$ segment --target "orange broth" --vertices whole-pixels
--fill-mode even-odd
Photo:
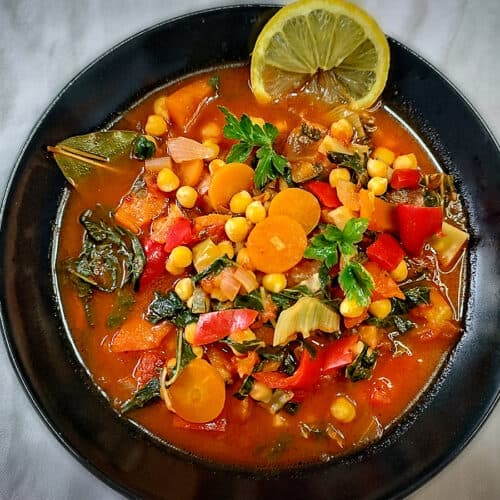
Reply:
[[[319,461],[351,451],[376,439],[414,403],[432,380],[456,340],[459,330],[428,336],[418,327],[400,338],[413,354],[392,357],[389,341],[382,342],[379,348],[381,353],[371,378],[355,382],[345,379],[339,372],[324,378],[304,399],[298,412],[294,416],[283,412],[272,415],[249,397],[242,401],[233,397],[235,386],[227,387],[226,403],[223,413],[228,421],[224,432],[179,429],[174,424],[174,416],[161,400],[125,415],[175,447],[218,462],[246,466],[284,466],[301,462]],[[116,331],[105,326],[116,295],[96,291],[93,300],[95,327],[88,326],[83,307],[72,286],[62,277],[59,282],[64,313],[73,339],[96,384],[108,395],[111,404],[117,408],[139,387],[133,373],[142,352],[113,353],[109,344]],[[264,118],[268,122],[285,124],[287,131],[299,125],[304,118],[321,124],[322,110],[306,98],[296,96],[277,104],[259,105],[255,101],[248,84],[248,67],[217,69],[220,80],[220,96],[203,107],[196,121],[186,134],[171,125],[174,135],[183,135],[201,141],[200,131],[206,123],[215,122],[222,127],[226,121],[217,106],[225,106],[238,116],[243,113]],[[77,220],[81,212],[97,203],[112,209],[116,208],[140,171],[143,162],[123,161],[121,173],[104,172],[94,189],[82,190],[83,194],[72,191],[65,209],[59,240],[58,261],[77,255],[81,248],[83,231]],[[430,159],[409,132],[382,109],[374,113],[377,128],[372,138],[373,144],[389,147],[397,154],[414,152],[424,172],[436,171]],[[142,130],[156,97],[171,93],[171,88],[160,90],[126,113],[116,125],[117,129]],[[448,296],[455,311],[459,311],[461,260],[450,272],[439,274],[441,288]],[[146,310],[155,290],[167,291],[177,278],[167,275],[138,293],[131,315],[140,315]],[[343,394],[356,404],[356,418],[350,423],[333,422],[329,409],[334,397]],[[176,343],[175,331],[162,342],[160,349],[167,359],[175,356]],[[299,423],[318,429],[330,428],[330,435],[303,437]],[[174,85],[174,89],[194,80],[208,78],[210,74],[200,74]],[[231,143],[223,138],[220,150],[228,150]],[[164,143],[160,139],[158,156],[164,156]],[[277,148],[284,142],[287,134],[279,134]]]

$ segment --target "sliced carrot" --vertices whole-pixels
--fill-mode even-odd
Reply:
[[[193,187],[199,184],[201,177],[203,172],[204,164],[203,160],[199,159],[194,160],[186,161],[180,163],[175,166],[174,171],[178,176],[182,185],[187,185]]]
[[[303,227],[296,221],[290,217],[281,215],[275,215],[268,217],[256,225],[250,233],[247,242],[247,246],[250,259],[254,267],[259,270],[266,273],[277,273],[286,271],[290,269],[300,262],[307,246],[307,238]]]
[[[208,191],[209,200],[212,206],[216,210],[227,205],[234,194],[243,190],[251,190],[254,179],[254,170],[249,166],[243,163],[229,163],[219,168],[213,175]]]
[[[178,126],[184,130],[189,126],[199,109],[204,103],[206,99],[214,94],[214,90],[209,84],[207,79],[193,81],[195,82],[184,86],[167,97],[167,107],[171,120]]]
[[[348,208],[354,211],[360,211],[360,205],[359,194],[356,190],[355,184],[349,181],[339,180],[336,187],[337,191],[337,195],[342,204]]]
[[[191,361],[183,370],[177,379],[168,390],[168,394],[173,410],[183,419],[189,422],[198,423],[203,423],[208,422],[216,418],[223,410],[226,396],[225,383],[218,371],[209,363],[205,360],[197,358]]]
[[[374,197],[374,208],[368,228],[375,231],[397,233],[398,228],[397,223],[396,210],[396,206],[377,197]]]
[[[374,281],[375,287],[372,296],[372,300],[380,300],[380,299],[396,297],[404,300],[405,296],[404,294],[396,283],[390,276],[388,272],[384,270],[376,263],[369,261],[364,264],[365,269],[370,273]]]
[[[141,315],[135,314],[131,314],[118,331],[113,337],[111,343],[111,351],[115,352],[136,351],[140,350],[153,349],[157,347],[167,335],[175,331],[175,327],[169,323],[162,323],[158,325],[154,325],[143,319]]]
[[[194,218],[194,223],[195,231],[199,230],[213,226],[224,225],[230,217],[229,215],[212,213],[207,215],[199,216]]]
[[[269,207],[269,216],[282,215],[288,216],[300,223],[308,235],[317,225],[319,221],[321,213],[320,205],[316,197],[311,193],[303,189],[295,188],[288,188],[278,193],[273,199]]]
[[[119,207],[115,213],[115,219],[119,225],[123,226],[135,233],[139,233],[141,227],[149,222],[160,214],[164,208],[166,199],[163,195],[146,190],[146,194],[141,196],[131,193],[125,196],[122,200]]]
[[[360,217],[368,219],[370,221],[373,215],[375,208],[375,195],[371,191],[364,189],[359,190],[360,213]]]

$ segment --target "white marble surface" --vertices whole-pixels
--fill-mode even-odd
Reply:
[[[0,0],[0,194],[4,189],[7,179],[19,151],[36,120],[66,82],[97,56],[131,34],[160,21],[190,11],[212,6],[235,4],[235,0],[185,0],[179,3],[168,0],[150,0],[146,2],[109,0]],[[497,52],[500,46],[500,0],[360,0],[359,3],[375,15],[386,32],[414,49],[443,71],[474,104],[496,135],[500,139],[500,66]],[[94,477],[67,452],[45,426],[21,390],[2,343],[0,341],[0,379],[2,383],[2,403],[0,407],[0,499],[26,499],[81,500],[92,498],[108,500],[122,497]],[[457,500],[500,498],[500,407],[493,414],[464,452],[432,480],[412,495],[413,499],[453,498]]]

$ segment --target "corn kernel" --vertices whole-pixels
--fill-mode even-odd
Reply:
[[[184,273],[185,268],[175,266],[172,262],[170,258],[167,258],[166,261],[165,267],[167,271],[168,272],[173,275],[176,276],[180,275]]]
[[[196,358],[200,358],[201,359],[203,357],[204,351],[202,346],[192,346],[192,351]]]
[[[206,139],[208,140],[204,140],[202,144],[212,150],[212,154],[211,156],[206,159],[208,160],[212,160],[216,159],[219,154],[220,150],[220,146],[211,139]]]
[[[271,399],[272,395],[272,390],[267,386],[259,381],[255,381],[253,386],[249,394],[254,400],[259,401],[264,403],[268,403]]]
[[[226,255],[229,259],[233,259],[235,253],[234,250],[233,244],[229,241],[226,240],[219,243],[217,246],[220,251],[221,255]]]
[[[184,330],[184,337],[187,342],[191,344],[194,342],[197,323],[194,322],[192,323],[187,324]]]
[[[349,143],[352,139],[353,135],[353,128],[350,122],[347,119],[344,118],[332,123],[330,129],[330,135],[335,138],[345,143],[345,144]]]
[[[379,342],[379,338],[378,329],[375,325],[361,325],[358,330],[358,333],[363,343],[367,345],[372,349],[376,348]]]
[[[369,311],[372,315],[381,320],[387,317],[390,313],[392,309],[391,301],[388,299],[381,299],[372,302],[369,307]]]
[[[264,118],[251,116],[250,119],[252,123],[261,127],[264,127],[265,124],[265,120],[263,119]]]
[[[171,192],[175,190],[179,187],[180,181],[178,177],[171,169],[167,168],[163,168],[158,174],[157,179],[157,185],[160,190],[164,192]]]
[[[212,175],[220,168],[226,164],[223,159],[215,159],[211,161],[210,160],[209,166],[208,166],[210,174]]]
[[[367,170],[370,177],[387,177],[388,167],[386,163],[380,160],[374,159],[369,159],[367,163]]]
[[[256,224],[256,223],[260,222],[266,218],[266,210],[264,206],[261,201],[253,201],[246,206],[245,214],[246,218],[251,222]]]
[[[193,284],[191,279],[186,277],[178,281],[175,286],[174,290],[181,300],[185,302],[192,296],[194,289]]]
[[[286,276],[282,273],[272,273],[268,274],[265,274],[262,279],[262,286],[269,291],[274,293],[278,293],[285,289],[287,285],[287,280]]]
[[[166,133],[167,129],[167,124],[164,118],[157,114],[153,114],[148,116],[147,121],[145,127],[145,133],[155,136],[160,136]]]
[[[366,309],[355,301],[347,298],[344,298],[341,303],[339,310],[341,315],[348,318],[355,318],[361,315]]]
[[[201,130],[201,137],[203,141],[209,139],[216,143],[220,141],[222,137],[222,130],[220,126],[215,122],[209,122],[203,126]]]
[[[339,180],[349,181],[351,177],[349,170],[346,168],[334,168],[336,169],[332,169],[329,175],[329,182],[332,187],[336,188]]]
[[[356,416],[356,409],[353,403],[344,396],[338,396],[333,402],[330,408],[331,415],[337,420],[343,423],[348,423],[352,421]]]
[[[167,123],[169,120],[169,114],[167,104],[167,97],[165,96],[161,96],[154,101],[153,109],[155,114],[161,116]]]
[[[252,200],[251,194],[244,190],[237,193],[233,195],[230,201],[230,210],[234,213],[239,214],[243,214],[248,206]]]
[[[171,253],[168,259],[170,260],[175,267],[181,268],[185,268],[192,264],[192,258],[193,258],[191,249],[186,246],[181,245],[174,248]]]
[[[193,187],[185,185],[187,186],[182,186],[177,190],[176,194],[176,198],[180,205],[185,208],[192,208],[195,206],[198,196],[197,191]]]
[[[395,156],[394,152],[387,148],[383,147],[377,147],[374,151],[372,155],[373,158],[379,160],[383,161],[385,163],[390,166],[394,162]]]
[[[335,225],[341,230],[343,230],[348,221],[354,217],[354,212],[347,207],[343,205],[329,212],[328,213],[328,218],[332,220]]]
[[[407,279],[408,275],[408,268],[406,263],[403,259],[394,270],[393,270],[389,273],[392,278],[397,282],[401,282]]]
[[[388,183],[387,178],[383,177],[373,177],[368,183],[367,187],[369,191],[374,192],[372,193],[376,196],[380,196],[384,194],[387,190]]]
[[[394,161],[392,165],[393,169],[417,169],[417,161],[416,157],[413,153],[409,153],[409,154],[397,156]]]
[[[234,217],[227,220],[225,224],[225,230],[226,234],[231,241],[236,242],[240,242],[245,240],[248,234],[250,227],[250,225],[246,218],[242,217]]]
[[[238,264],[242,267],[248,270],[253,270],[254,268],[249,255],[248,249],[244,247],[238,251],[236,259],[237,264]]]

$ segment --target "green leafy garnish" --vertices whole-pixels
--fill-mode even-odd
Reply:
[[[108,328],[116,328],[123,324],[135,303],[135,296],[129,288],[124,288],[119,290],[114,304],[112,310],[107,319],[106,324]]]
[[[78,183],[94,172],[96,168],[110,168],[107,163],[124,156],[130,155],[132,146],[139,135],[137,132],[111,130],[113,131],[98,132],[71,137],[64,140],[59,143],[54,147],[49,146],[47,149],[54,154],[54,157],[61,171],[69,183],[78,189]]]
[[[167,320],[174,324],[175,326],[183,328],[190,323],[196,322],[198,319],[198,315],[192,313],[180,298],[174,291],[171,291],[166,294],[156,291],[154,294],[154,300],[149,304],[146,316],[146,320],[154,324]]]
[[[371,294],[374,289],[374,282],[371,276],[362,265],[355,261],[349,261],[340,272],[338,278],[339,284],[344,293],[349,300],[353,300],[360,305],[364,307],[369,306],[371,299]]]
[[[264,311],[264,308],[262,296],[260,290],[255,290],[245,295],[238,295],[235,300],[233,304],[233,308],[248,308],[256,310],[261,312]]]
[[[282,309],[286,309],[290,307],[296,303],[301,297],[315,295],[305,286],[297,286],[297,287],[285,289],[280,292],[275,293],[271,293],[271,298],[276,305]]]
[[[249,394],[253,387],[255,382],[255,379],[250,375],[246,376],[241,385],[239,390],[235,393],[232,395],[238,399],[242,400],[246,398]]]
[[[155,154],[156,148],[155,143],[144,136],[140,134],[133,143],[132,151],[132,155],[136,158],[140,160],[145,160],[150,158]]]
[[[356,254],[357,250],[355,245],[361,241],[369,223],[368,219],[364,218],[352,218],[347,223],[343,231],[332,225],[327,225],[320,235],[314,237],[304,254],[305,257],[315,259],[325,263],[328,269],[337,264],[339,256],[339,252],[346,256],[352,256]]]
[[[240,354],[244,354],[258,349],[265,346],[264,342],[258,339],[248,340],[241,342],[235,342],[228,337],[219,341],[230,346]]]
[[[224,268],[229,267],[235,265],[234,261],[233,261],[226,256],[224,256],[216,259],[215,261],[202,271],[194,276],[192,280],[195,285],[205,278],[211,275],[216,275],[220,273]]]
[[[362,155],[355,153],[353,155],[331,151],[327,153],[329,161],[338,165],[341,167],[347,168],[353,171],[355,175],[355,181],[365,186],[368,181],[367,164],[368,159],[366,154]]]
[[[170,374],[170,378],[165,382],[165,386],[168,387],[172,385],[178,377],[182,371],[196,356],[193,352],[191,346],[184,337],[182,328],[178,328],[177,333],[176,359],[176,363],[171,373]]]
[[[273,125],[269,123],[265,123],[263,127],[253,123],[248,115],[243,114],[240,120],[225,107],[221,106],[219,108],[226,118],[226,124],[223,130],[224,136],[229,139],[238,140],[238,144],[233,145],[226,159],[228,163],[233,162],[244,162],[250,155],[254,148],[258,148],[256,151],[256,156],[258,160],[255,170],[255,175],[254,182],[256,187],[261,190],[271,181],[276,179],[277,177],[285,175],[285,170],[288,164],[288,160],[274,151],[273,147],[273,143],[279,133],[277,128]]]
[[[140,389],[127,401],[122,405],[120,409],[123,414],[131,410],[141,408],[146,404],[155,399],[160,397],[160,382],[158,376],[150,380],[147,384]]]
[[[351,364],[347,366],[345,372],[346,378],[354,382],[365,379],[370,378],[372,371],[377,359],[378,355],[377,351],[373,351],[365,344],[362,350]]]

